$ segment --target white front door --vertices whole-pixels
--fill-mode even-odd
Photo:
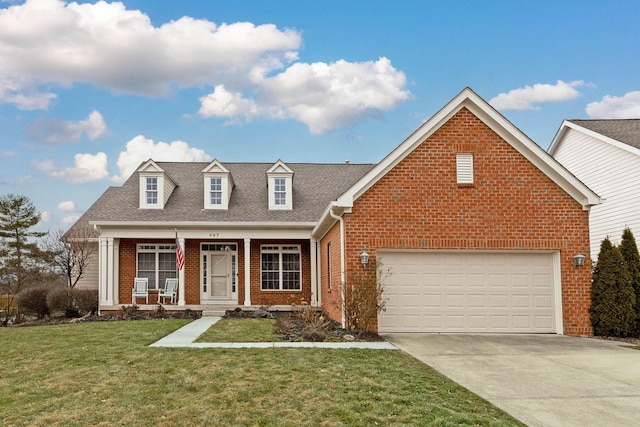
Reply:
[[[231,279],[232,271],[232,254],[223,252],[202,252],[202,266],[201,299],[203,303],[207,301],[216,300],[232,300],[232,295]]]

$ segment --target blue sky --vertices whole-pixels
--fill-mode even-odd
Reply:
[[[141,162],[149,158],[162,161],[276,162],[377,162],[468,85],[546,150],[564,118],[640,118],[640,2],[634,1],[337,1],[185,1],[135,0],[118,3],[67,3],[55,0],[19,1],[0,0],[0,192],[27,195],[43,215],[40,230],[67,229],[110,185],[119,185]]]

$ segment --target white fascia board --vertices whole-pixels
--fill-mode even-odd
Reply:
[[[562,123],[547,151],[550,155],[554,156],[555,153],[564,139],[564,136],[566,133],[570,123],[564,119]]]
[[[311,239],[311,232],[310,228],[304,229],[250,229],[218,228],[214,227],[210,228],[182,228],[164,227],[162,228],[101,228],[100,233],[101,237],[140,239],[169,239],[174,238],[177,232],[179,238],[217,241],[224,240],[239,240],[247,238],[252,239]]]
[[[311,236],[319,240],[325,235],[337,220],[331,216],[330,211],[333,209],[334,214],[341,216],[345,213],[351,213],[351,208],[349,207],[339,206],[336,201],[332,201],[325,210],[322,215],[320,219],[311,232]]]
[[[352,207],[354,201],[401,161],[419,145],[427,139],[460,110],[465,107],[474,114],[502,138],[554,181],[586,209],[593,205],[600,204],[600,197],[592,191],[538,145],[529,138],[470,88],[466,88],[422,125],[368,173],[337,199],[337,206]]]
[[[89,224],[103,228],[107,227],[114,228],[128,229],[135,228],[179,228],[200,229],[213,227],[223,229],[307,229],[311,230],[318,223],[314,222],[208,222],[184,221],[172,222],[134,221],[89,221]]]
[[[633,154],[640,156],[640,149],[637,148],[625,143],[607,136],[586,128],[566,120],[562,124],[561,133],[559,130],[557,138],[555,138],[549,150],[550,154],[553,155],[562,141],[567,129],[573,129],[591,137]]]

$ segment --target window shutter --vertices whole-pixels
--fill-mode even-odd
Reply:
[[[471,184],[474,182],[473,169],[473,154],[469,153],[457,153],[457,184]]]

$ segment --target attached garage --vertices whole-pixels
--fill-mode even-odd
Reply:
[[[559,252],[514,251],[510,252],[488,251],[389,251],[377,250],[385,272],[389,268],[390,274],[385,280],[386,311],[379,314],[379,332],[432,332],[452,333],[457,332],[498,333],[562,333],[561,312]]]

